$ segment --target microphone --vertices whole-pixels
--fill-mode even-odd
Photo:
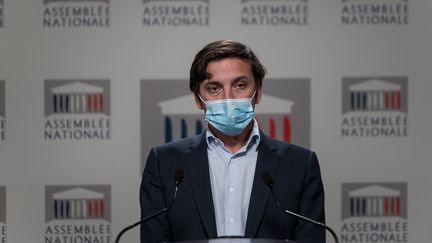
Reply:
[[[175,189],[174,193],[173,200],[167,207],[160,210],[148,216],[133,224],[126,227],[120,231],[116,238],[115,243],[119,242],[122,235],[126,232],[137,226],[142,224],[151,219],[163,213],[168,211],[174,204],[176,199],[179,186],[182,181],[184,176],[184,170],[180,168],[175,171],[175,179],[174,177],[175,185]]]
[[[269,188],[276,203],[279,209],[280,209],[285,213],[296,217],[306,221],[324,228],[330,232],[334,239],[336,243],[339,243],[339,240],[337,236],[333,230],[328,226],[324,224],[311,219],[282,208],[274,192],[273,184],[273,180],[272,177],[269,172],[266,171],[262,173],[262,178],[264,182]]]

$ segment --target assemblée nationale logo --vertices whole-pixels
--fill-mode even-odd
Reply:
[[[3,12],[5,11],[4,8],[4,0],[0,0],[0,28],[4,28],[5,13]]]
[[[111,140],[110,98],[110,81],[106,79],[98,80],[45,80],[45,113],[44,138],[48,140]]]
[[[0,243],[6,243],[7,241],[7,236],[6,217],[6,187],[4,186],[0,186]]]
[[[408,106],[407,77],[351,77],[342,79],[342,114],[341,133],[342,137],[404,137],[408,136]]]
[[[409,4],[408,0],[341,0],[342,5],[341,14],[341,23],[345,25],[408,25],[409,8],[408,10]]]
[[[245,26],[306,26],[308,23],[308,0],[242,0],[241,13],[240,17],[241,19],[241,24]]]
[[[403,182],[393,183],[371,183],[346,183],[342,184],[342,223],[340,235],[341,242],[357,243],[364,242],[397,243],[404,242],[408,242],[407,200],[407,183]]]
[[[46,225],[45,234],[45,243],[64,243],[77,242],[100,243],[107,243],[112,242],[111,209],[111,187],[108,185],[51,185],[45,187],[45,221]]]
[[[143,4],[143,14],[142,23],[144,27],[207,27],[210,23],[210,0],[142,0]]]
[[[1,80],[0,81],[0,141],[2,141],[6,140],[6,121],[5,110],[6,106],[5,101],[5,81]]]
[[[195,103],[194,96],[185,88],[187,83],[186,80],[142,80],[141,86],[142,98],[142,146],[143,164],[151,147],[178,139],[188,137],[196,134],[200,134],[206,127],[206,123],[204,119],[204,112],[198,109]],[[265,91],[262,95],[261,101],[256,107],[256,118],[261,129],[270,137],[290,143],[295,143],[306,147],[310,147],[310,79],[266,79]]]
[[[110,0],[43,0],[43,27],[48,28],[91,28],[110,27]]]

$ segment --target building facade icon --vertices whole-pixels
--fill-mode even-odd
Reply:
[[[53,88],[52,89],[52,109],[54,113],[104,113],[104,97],[103,93],[104,91],[103,87],[100,87],[80,82],[72,83]]]
[[[372,185],[363,188],[351,191],[348,193],[350,202],[350,217],[401,217],[401,192],[397,190],[392,189],[377,185]]]
[[[54,219],[58,220],[67,219],[105,219],[106,209],[104,195],[103,193],[93,191],[78,187],[68,190],[52,194],[53,204],[53,211]]]
[[[361,83],[350,85],[349,90],[350,105],[349,107],[350,111],[401,111],[401,104],[404,102],[401,97],[401,86],[396,84],[391,83],[381,80],[377,79],[373,79]]]
[[[164,127],[164,142],[170,142],[179,138],[183,138],[201,133],[205,127],[206,121],[205,123],[203,111],[198,109],[195,104],[193,95],[187,95],[164,101],[158,103],[163,117]],[[291,142],[291,121],[290,116],[294,102],[289,100],[263,94],[262,96],[261,103],[256,106],[256,118],[261,129],[267,133],[270,137],[288,142]]]
[[[292,133],[292,124],[290,116],[291,116],[295,102],[291,100],[284,99],[277,97],[263,94],[260,103],[256,107],[256,118],[259,124],[260,128],[268,134],[272,138],[291,143]]]

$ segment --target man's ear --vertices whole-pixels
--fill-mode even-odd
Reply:
[[[262,96],[262,87],[258,87],[256,90],[255,97],[254,96],[255,106],[257,103],[258,105],[260,101]]]
[[[204,110],[204,106],[205,106],[200,98],[199,98],[197,93],[194,93],[194,96],[196,104],[198,108],[198,109],[203,110]]]

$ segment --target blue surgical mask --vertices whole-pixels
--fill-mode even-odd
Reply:
[[[223,99],[217,100],[205,101],[198,95],[201,100],[205,103],[206,107],[205,118],[207,122],[222,133],[226,135],[233,136],[240,134],[246,127],[250,123],[254,116],[254,112],[252,104],[252,100],[255,95],[255,91],[251,98],[231,99]]]

